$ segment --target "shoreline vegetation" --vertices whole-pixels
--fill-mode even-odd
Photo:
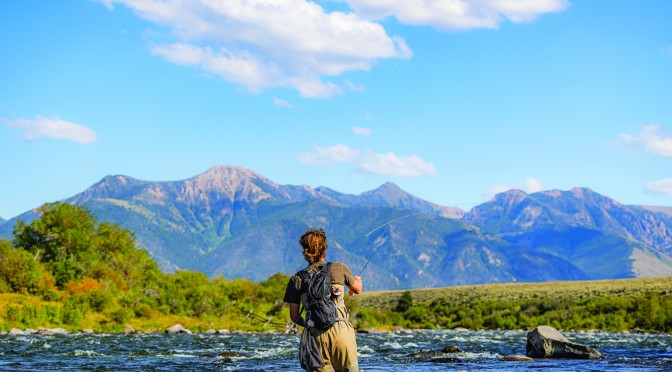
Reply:
[[[289,310],[281,300],[289,277],[283,274],[276,274],[259,283],[244,279],[208,278],[205,274],[183,270],[170,274],[163,273],[145,251],[136,247],[134,234],[114,224],[100,223],[84,208],[62,203],[51,203],[40,207],[40,218],[27,225],[22,222],[16,224],[13,241],[0,240],[0,333],[15,329],[63,328],[69,332],[122,333],[162,333],[176,324],[196,333],[259,332],[284,332],[288,326]],[[561,330],[672,333],[672,277],[591,281],[493,284],[411,290],[366,292],[348,300],[354,326],[361,332],[410,332],[421,329],[528,330],[540,325],[548,325]]]

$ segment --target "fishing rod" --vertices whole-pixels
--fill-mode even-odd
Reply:
[[[361,270],[358,276],[360,276],[366,268],[373,257],[373,254],[369,255],[374,247],[371,241],[368,240],[369,235],[383,227],[405,218],[411,217],[422,213],[424,212],[418,212],[410,214],[388,221],[377,227],[369,232],[364,236],[368,241],[370,246],[368,250],[366,255],[368,258],[364,266]]]
[[[250,309],[251,310],[245,310],[242,308],[237,306],[235,300],[231,300],[231,304],[233,308],[237,310],[243,314],[245,318],[249,318],[253,322],[267,326],[282,327],[286,327],[286,324],[277,322],[274,322],[272,317],[268,317],[266,318],[258,314],[254,313],[254,310]]]

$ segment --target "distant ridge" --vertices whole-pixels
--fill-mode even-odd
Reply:
[[[661,213],[667,215],[671,217],[672,217],[672,207],[655,206],[643,205],[638,207],[654,212],[659,213]]]
[[[617,277],[668,275],[672,248],[672,220],[668,215],[636,206],[626,206],[586,188],[575,188],[568,191],[553,190],[527,194],[518,190],[511,190],[495,196],[488,202],[474,208],[464,216],[464,220],[470,222],[488,232],[499,236],[512,243],[521,245],[565,259],[595,279]]]
[[[371,258],[364,274],[369,289],[396,289],[491,283],[602,279],[672,275],[672,218],[665,207],[626,206],[586,188],[577,188],[566,191],[552,190],[529,194],[519,190],[509,190],[468,211],[441,206],[421,199],[388,182],[373,190],[356,195],[344,194],[327,187],[280,185],[248,169],[232,166],[219,165],[188,179],[162,182],[145,181],[122,175],[109,176],[65,201],[87,207],[100,220],[116,223],[134,232],[139,246],[147,250],[165,271],[188,269],[231,278],[244,277],[259,281],[276,272],[292,274],[305,265],[298,244],[299,235],[310,226],[324,228],[329,237],[329,260],[347,262],[357,274]],[[33,210],[0,225],[0,237],[10,238],[16,219],[22,219],[28,223],[37,217]],[[386,223],[410,214],[419,213],[394,223]],[[367,237],[367,233],[382,224],[382,229]]]

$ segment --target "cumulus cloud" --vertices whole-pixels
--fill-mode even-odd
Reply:
[[[354,127],[352,130],[352,132],[358,135],[363,136],[371,136],[373,133],[372,129],[368,128],[358,127]]]
[[[426,0],[389,0],[385,1],[375,0],[339,0],[350,5],[359,15],[372,20],[379,20],[389,17],[394,17],[401,23],[411,25],[426,25],[442,30],[466,30],[478,28],[497,28],[499,24],[506,20],[513,22],[530,22],[542,14],[562,11],[568,7],[568,0]]]
[[[538,192],[543,190],[542,184],[537,180],[533,178],[527,178],[523,183],[515,185],[496,185],[489,188],[485,190],[484,195],[487,199],[497,194],[513,189],[518,189],[523,191],[527,193],[533,193]]]
[[[645,151],[658,155],[666,157],[672,157],[672,131],[667,130],[659,125],[647,125],[642,127],[642,129],[639,135],[620,134],[620,137],[623,143],[636,149],[642,149]]]
[[[100,0],[108,9],[120,4],[131,9],[140,17],[168,30],[170,40],[153,46],[151,51],[173,63],[195,66],[224,79],[241,85],[254,92],[267,88],[283,87],[295,89],[306,97],[328,97],[357,86],[352,83],[340,83],[328,80],[346,72],[368,70],[376,60],[387,58],[409,59],[413,54],[402,38],[388,35],[381,25],[351,12],[328,12],[315,2],[304,0],[233,0],[221,1],[199,0]]]
[[[223,1],[201,0],[97,0],[110,10],[120,5],[130,8],[135,14],[168,32],[150,49],[156,54],[175,64],[194,66],[254,92],[269,88],[288,88],[296,90],[305,97],[328,97],[349,91],[364,92],[365,86],[348,81],[334,81],[342,74],[353,71],[367,71],[379,59],[411,59],[412,51],[401,37],[388,35],[379,21],[388,17],[394,17],[404,24],[433,27],[444,30],[465,30],[477,28],[497,28],[502,21],[521,22],[530,21],[543,14],[561,11],[568,7],[568,0],[339,0],[348,4],[349,10],[331,11],[324,7],[330,2],[318,2],[307,0],[229,0]]]
[[[28,119],[6,120],[5,123],[10,126],[20,128],[24,130],[26,139],[31,141],[46,137],[76,142],[82,144],[90,144],[97,141],[97,136],[95,132],[84,126],[63,120],[54,118],[47,118],[38,116],[34,119]]]
[[[363,152],[343,144],[340,144],[329,147],[325,147],[315,146],[315,152],[311,153],[303,153],[298,155],[298,160],[307,164],[321,164],[350,163],[355,165],[354,174],[365,176],[368,175],[377,175],[406,178],[432,175],[436,173],[436,169],[434,165],[425,161],[417,155],[400,156],[391,152],[383,153],[376,153],[370,150]]]
[[[667,196],[672,197],[672,178],[666,178],[668,179],[663,179],[651,182],[646,185],[645,190],[650,193],[654,194]]]

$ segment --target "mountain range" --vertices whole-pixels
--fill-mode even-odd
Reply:
[[[108,176],[65,202],[85,206],[101,221],[114,222],[135,233],[138,245],[148,251],[165,272],[183,269],[202,271],[210,276],[221,275],[227,278],[244,277],[260,281],[277,272],[292,274],[305,266],[297,239],[309,226],[322,227],[328,235],[328,260],[346,262],[356,275],[361,272],[368,289],[397,289],[504,282],[605,279],[672,275],[672,207],[628,206],[586,188],[576,188],[568,191],[552,190],[528,194],[519,190],[509,190],[468,211],[432,203],[412,195],[389,182],[374,190],[355,195],[341,193],[326,187],[279,185],[250,170],[229,166],[216,166],[203,173],[183,181],[151,182],[120,175]],[[27,222],[37,219],[36,211],[29,211],[0,225],[0,237],[11,238],[12,227],[19,218]]]

